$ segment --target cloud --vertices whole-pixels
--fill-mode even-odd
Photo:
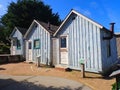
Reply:
[[[116,23],[115,26],[115,31],[118,32],[119,31],[120,33],[120,21],[119,14],[113,10],[109,8],[106,8],[107,14],[110,22],[115,22]]]
[[[116,23],[115,26],[115,32],[120,32],[120,20],[119,16],[120,12],[117,11],[119,10],[116,5],[116,10],[114,6],[110,6],[109,2],[107,5],[105,2],[106,1],[102,1],[103,6],[106,12],[105,13],[108,18],[109,22],[115,22]]]
[[[84,10],[83,14],[88,15],[86,16],[91,16],[91,12],[87,10]]]
[[[3,16],[6,12],[7,11],[5,7],[1,4],[0,5],[0,19],[2,15]]]
[[[74,9],[87,16],[91,17],[91,12],[89,10],[83,9],[77,6],[72,9]]]
[[[90,3],[90,7],[91,7],[95,9],[99,8],[97,7],[99,6],[97,2],[92,2]]]
[[[4,6],[0,4],[0,9]]]

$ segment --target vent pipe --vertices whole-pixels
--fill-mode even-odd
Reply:
[[[104,40],[109,40],[113,38],[114,32],[114,24],[116,23],[110,23],[110,36],[106,37],[103,37]]]
[[[50,30],[51,29],[50,22],[48,22],[48,30]]]
[[[110,30],[112,33],[113,35],[114,33],[114,24],[116,23],[110,23]]]

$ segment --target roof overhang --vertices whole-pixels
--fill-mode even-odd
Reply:
[[[18,30],[16,26],[15,26],[12,32],[9,37],[11,39],[16,30]],[[13,38],[14,38],[14,37],[13,36]]]

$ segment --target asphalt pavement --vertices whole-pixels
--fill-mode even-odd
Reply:
[[[87,86],[76,81],[71,80],[63,78],[56,77],[46,76],[12,76],[4,75],[0,75],[0,90],[93,90]]]

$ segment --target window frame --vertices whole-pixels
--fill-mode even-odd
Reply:
[[[40,49],[40,39],[34,39],[33,46],[34,49]],[[35,46],[35,42],[38,41],[39,41],[39,46],[37,47]]]
[[[17,44],[16,46],[18,50],[21,49],[21,41],[18,39],[16,40]],[[18,44],[18,42],[19,42],[19,43]]]
[[[32,49],[32,42],[30,41],[28,41],[28,48],[29,50]]]
[[[60,47],[62,49],[67,49],[67,44],[68,43],[67,40],[67,36],[60,36]],[[66,46],[65,44],[66,47],[61,47],[62,46],[61,43],[62,45],[61,41],[62,39],[61,38],[65,38],[66,40]]]

